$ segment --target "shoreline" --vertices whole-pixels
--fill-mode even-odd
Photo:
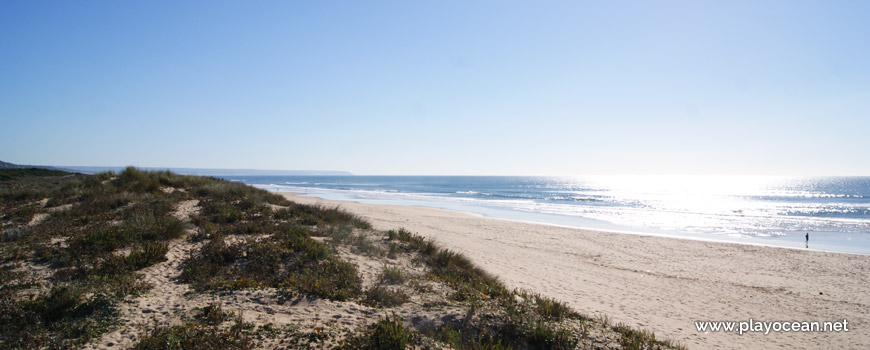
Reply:
[[[502,279],[509,287],[529,289],[566,302],[580,312],[592,315],[606,315],[615,321],[653,330],[657,336],[671,338],[693,348],[750,348],[763,349],[778,346],[800,349],[811,349],[823,347],[860,348],[870,346],[870,336],[864,330],[870,323],[866,310],[870,304],[870,259],[867,255],[651,235],[608,232],[510,220],[428,207],[375,204],[328,200],[283,192],[279,194],[297,202],[340,207],[368,219],[378,229],[394,229],[402,227],[434,240],[448,248],[464,253],[478,265]],[[849,321],[850,332],[745,334],[697,331],[693,321],[746,321],[751,318],[757,321]]]
[[[291,191],[276,191],[275,193],[297,196],[301,198],[315,198],[323,201],[327,201],[368,205],[376,205],[408,207],[427,209],[442,210],[470,215],[477,217],[498,220],[504,220],[514,222],[563,228],[629,235],[656,237],[684,240],[690,240],[715,243],[745,245],[774,248],[790,249],[798,251],[809,251],[864,256],[870,256],[870,252],[843,251],[828,249],[808,248],[756,241],[759,238],[751,237],[742,237],[749,240],[742,240],[710,237],[700,234],[683,234],[663,232],[642,231],[627,229],[589,227],[528,219],[504,217],[455,208],[418,204],[371,203],[356,199],[348,198],[325,198],[320,196],[321,193],[314,193]],[[813,232],[815,236],[819,232]]]
[[[494,217],[473,213],[466,214],[476,215],[482,218],[497,220],[502,220],[535,225],[549,226],[559,228],[582,230],[613,234],[642,236],[645,237],[657,237],[670,239],[696,241],[720,244],[745,245],[769,248],[784,249],[799,251],[806,251],[824,253],[828,253],[863,256],[870,256],[870,253],[843,252],[839,251],[785,246],[781,246],[770,244],[755,242],[744,242],[723,240],[712,238],[689,236],[672,235],[637,231],[630,231],[612,230],[591,228],[550,223],[525,220]],[[461,211],[421,206],[414,206],[416,207],[426,209],[426,208],[466,213]]]
[[[650,236],[724,243],[733,243],[757,246],[787,248],[804,251],[808,250],[870,256],[870,234],[854,234],[843,232],[815,231],[789,231],[782,236],[757,236],[740,233],[720,233],[681,231],[674,231],[653,227],[640,228],[627,226],[585,217],[538,212],[530,212],[458,202],[453,203],[438,201],[382,199],[358,197],[349,191],[333,190],[326,190],[318,188],[310,188],[312,192],[303,192],[296,189],[267,188],[267,190],[284,193],[296,193],[302,196],[311,196],[326,200],[370,204],[411,206],[469,213],[483,217],[544,225],[623,234]],[[810,236],[809,249],[805,245],[804,234],[808,232]]]

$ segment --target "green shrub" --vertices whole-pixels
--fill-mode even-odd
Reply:
[[[370,289],[365,293],[365,297],[362,301],[363,304],[374,307],[383,307],[387,308],[392,307],[399,306],[409,301],[409,296],[403,291],[396,289],[390,289],[386,287],[378,285]]]
[[[52,289],[50,293],[36,304],[42,317],[49,321],[53,321],[63,317],[71,310],[79,305],[82,300],[82,291],[68,286],[63,286]]]
[[[94,208],[94,212],[111,211],[126,206],[138,198],[129,192],[123,192],[121,193],[115,193],[97,197],[92,200],[90,206]]]
[[[125,256],[125,264],[132,270],[138,270],[166,260],[165,256],[168,251],[168,247],[167,244],[158,242],[147,242],[133,247],[129,255]]]
[[[214,303],[206,306],[202,308],[196,308],[197,313],[194,318],[205,324],[216,326],[221,324],[229,318],[229,314],[223,311],[220,303]]]
[[[289,209],[283,208],[276,210],[273,213],[273,218],[276,220],[290,220],[293,216]]]
[[[439,248],[434,242],[427,240],[421,236],[412,233],[402,228],[398,230],[389,230],[387,233],[387,238],[392,241],[397,241],[407,243],[409,249],[416,250],[428,256],[434,254]]]
[[[188,323],[171,327],[161,327],[154,330],[147,336],[141,339],[134,349],[139,350],[205,350],[220,349],[245,350],[253,348],[253,342],[248,335],[244,333],[240,321],[227,331],[195,323]]]
[[[141,240],[154,241],[163,241],[178,238],[185,234],[188,225],[174,217],[166,215],[154,215],[151,213],[144,211],[127,220],[121,227],[136,233],[136,238]]]
[[[655,334],[647,330],[635,329],[623,323],[618,323],[610,328],[621,334],[620,345],[625,349],[631,350],[650,349],[660,349],[664,347],[662,345],[669,347],[675,346],[669,341],[660,341],[656,339]]]
[[[79,254],[94,255],[102,253],[107,253],[125,247],[135,241],[137,237],[136,232],[126,227],[114,226],[100,228],[95,230],[82,236],[76,237],[72,239],[67,250],[70,254]]]
[[[217,199],[234,199],[241,198],[246,193],[245,185],[237,184],[226,181],[216,181],[208,184],[204,184],[196,188],[195,192],[197,196]]]
[[[197,176],[178,175],[168,171],[157,171],[152,173],[161,185],[176,188],[185,189],[189,189],[200,186],[213,181],[220,181],[214,178]]]
[[[458,300],[465,300],[469,298],[476,298],[482,296],[500,298],[507,298],[510,294],[497,278],[477,267],[466,257],[461,254],[445,249],[439,248],[437,244],[418,235],[412,233],[402,228],[398,230],[391,230],[386,232],[387,240],[406,243],[407,249],[417,251],[425,257],[424,261],[432,270],[432,274],[449,285],[458,292],[453,296]]]
[[[497,350],[514,349],[510,345],[506,345],[500,338],[478,332],[462,331],[457,329],[451,324],[446,324],[429,333],[430,337],[438,340],[447,344],[454,349],[489,350]]]
[[[383,249],[376,245],[363,233],[354,233],[354,228],[350,225],[343,225],[339,226],[333,225],[319,230],[318,235],[330,237],[332,245],[341,244],[350,246],[354,252],[370,256],[382,256],[384,253]]]
[[[338,348],[343,349],[380,350],[401,350],[406,349],[413,340],[413,333],[404,328],[400,318],[395,315],[393,315],[378,321],[378,322],[366,327],[361,334],[348,340]]]
[[[384,283],[389,284],[400,284],[405,282],[405,275],[399,267],[389,267],[385,265],[384,266],[381,273],[381,279]]]
[[[107,330],[109,321],[116,314],[112,302],[98,294],[85,299],[82,289],[69,286],[59,286],[30,300],[19,300],[4,291],[0,291],[0,348],[20,349],[57,348],[74,348],[98,336]]]
[[[160,184],[154,173],[145,172],[131,166],[126,168],[120,173],[114,183],[114,185],[123,190],[138,192],[157,192],[160,188]]]
[[[12,168],[10,169],[0,169],[0,182],[5,181],[10,181],[26,177],[55,177],[71,175],[73,173],[58,170],[35,168]]]
[[[202,247],[200,252],[184,261],[180,281],[190,283],[197,290],[216,289],[228,289],[264,286],[283,287],[287,294],[301,294],[338,300],[347,300],[360,294],[361,282],[355,266],[339,259],[332,254],[327,246],[312,239],[306,229],[298,227],[291,227],[264,240],[248,242],[233,246],[227,246],[219,236]]]
[[[499,282],[497,278],[489,274],[477,267],[467,258],[461,254],[453,252],[447,249],[440,249],[434,254],[428,256],[427,263],[432,269],[433,274],[452,287],[457,290],[456,299],[461,301],[470,298],[477,298],[478,296],[502,298],[509,295],[507,289]]]
[[[7,188],[0,190],[0,199],[2,199],[4,203],[15,204],[39,200],[48,196],[48,191],[41,188],[36,188],[29,187],[25,188]]]
[[[361,218],[338,207],[327,208],[319,206],[313,206],[315,214],[323,223],[341,226],[349,225],[361,229],[371,229],[372,227],[370,223]]]
[[[97,272],[102,275],[110,276],[127,274],[166,260],[165,256],[168,250],[166,243],[152,242],[147,242],[136,245],[132,248],[129,254],[125,255],[111,255],[104,260]]]
[[[310,238],[310,234],[306,229],[296,227],[298,228],[292,228],[284,232],[277,237],[285,248],[298,253],[301,254],[304,261],[316,261],[326,259],[329,255],[329,248],[324,244]]]
[[[550,350],[573,349],[577,346],[577,342],[569,332],[555,328],[553,325],[545,322],[536,322],[530,331],[527,337],[529,348],[533,350]]]
[[[330,257],[316,263],[305,266],[301,269],[292,273],[288,279],[283,283],[282,287],[290,288],[302,294],[334,300],[343,301],[356,297],[360,294],[361,282],[355,265],[345,262],[333,257]]]
[[[538,314],[544,318],[549,320],[560,321],[564,318],[570,317],[574,312],[565,304],[554,299],[543,297],[536,294],[535,298]]]
[[[185,260],[182,264],[182,271],[179,277],[179,281],[190,284],[195,289],[201,290],[209,288],[213,281],[221,279],[225,275],[224,271],[238,259],[242,255],[242,251],[236,246],[228,246],[221,237],[216,237],[204,245],[197,254],[193,255]]]
[[[25,224],[31,221],[33,217],[39,210],[33,205],[24,205],[13,210],[8,214],[1,217],[4,220],[8,220],[14,222],[14,223]]]

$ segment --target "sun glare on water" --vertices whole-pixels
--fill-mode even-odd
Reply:
[[[646,225],[653,223],[658,226],[671,229],[688,229],[704,227],[721,227],[727,234],[729,217],[762,215],[776,209],[771,207],[771,203],[749,200],[750,197],[776,194],[778,187],[787,179],[780,177],[742,176],[602,176],[586,178],[590,185],[607,193],[614,200],[638,209],[614,214],[620,216],[619,221],[629,224]],[[734,233],[744,231],[735,228]]]

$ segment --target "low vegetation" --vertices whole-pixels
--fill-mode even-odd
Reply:
[[[406,349],[413,342],[418,341],[419,335],[411,331],[404,327],[400,318],[394,315],[385,318],[363,329],[357,336],[351,337],[338,348],[345,349],[376,350],[385,350]]]
[[[73,176],[74,174],[59,170],[36,168],[17,168],[15,169],[4,169],[0,170],[0,182],[5,181],[10,181],[23,178],[46,177],[50,177]]]
[[[158,327],[145,337],[135,346],[134,350],[160,350],[169,349],[202,350],[224,349],[231,350],[244,350],[253,349],[254,342],[250,333],[246,329],[246,325],[238,317],[231,327],[220,327],[220,321],[216,324],[189,322],[179,325],[168,327]]]
[[[293,295],[298,293],[335,300],[348,300],[360,294],[360,280],[355,266],[339,259],[326,245],[311,239],[308,229],[304,227],[285,227],[279,229],[272,235],[263,239],[250,239],[238,244],[228,245],[219,233],[205,245],[198,254],[188,259],[184,264],[180,278],[182,282],[189,283],[198,290],[230,290],[246,288],[271,287],[280,288],[287,294]]]
[[[212,178],[175,175],[169,172],[148,172],[128,168],[118,174],[109,172],[89,176],[38,169],[5,169],[0,172],[0,230],[3,242],[0,251],[0,348],[59,348],[74,347],[92,340],[113,327],[118,303],[147,291],[149,287],[135,272],[164,261],[171,241],[187,237],[203,239],[211,237],[201,254],[192,257],[181,277],[199,289],[228,289],[265,286],[282,288],[289,294],[301,294],[344,300],[361,294],[355,267],[339,259],[324,245],[311,239],[308,230],[309,224],[347,224],[357,227],[367,227],[365,221],[337,209],[298,205],[278,196],[245,185]],[[197,200],[202,207],[201,213],[186,223],[172,215],[180,201]],[[268,240],[235,247],[223,244],[222,236],[273,234]],[[273,220],[271,205],[283,205],[290,214],[283,220]],[[189,326],[182,334],[204,336],[209,333]],[[180,328],[164,334],[170,338],[178,336]],[[187,234],[194,227],[196,234]]]
[[[238,183],[213,178],[175,175],[169,172],[146,172],[130,167],[121,172],[90,175],[0,171],[0,195],[0,349],[77,348],[118,327],[122,303],[147,294],[151,287],[141,276],[152,267],[166,266],[173,247],[183,244],[196,248],[184,256],[172,255],[180,269],[176,282],[190,285],[189,299],[205,295],[216,300],[173,317],[176,322],[149,324],[133,346],[138,349],[246,349],[274,347],[360,349],[563,349],[590,348],[605,341],[612,348],[637,349],[681,348],[650,333],[577,313],[561,302],[527,291],[508,290],[498,279],[473,264],[469,258],[403,229],[376,232],[368,222],[339,208],[305,205]],[[328,320],[313,325],[247,323],[230,301],[251,290],[280,297],[261,305],[271,312],[301,300],[323,300],[361,310],[372,319],[348,328]],[[408,316],[426,312],[436,314],[426,322]]]

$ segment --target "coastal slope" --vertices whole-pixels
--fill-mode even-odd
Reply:
[[[474,264],[467,256],[402,228],[378,230],[365,220],[340,208],[296,203],[260,189],[219,179],[144,171],[131,167],[119,173],[27,175],[0,181],[0,348],[27,349],[60,348],[156,350],[161,349],[267,349],[282,348],[385,349],[686,349],[658,335],[600,316],[594,317],[530,289],[509,289],[500,279]]]

